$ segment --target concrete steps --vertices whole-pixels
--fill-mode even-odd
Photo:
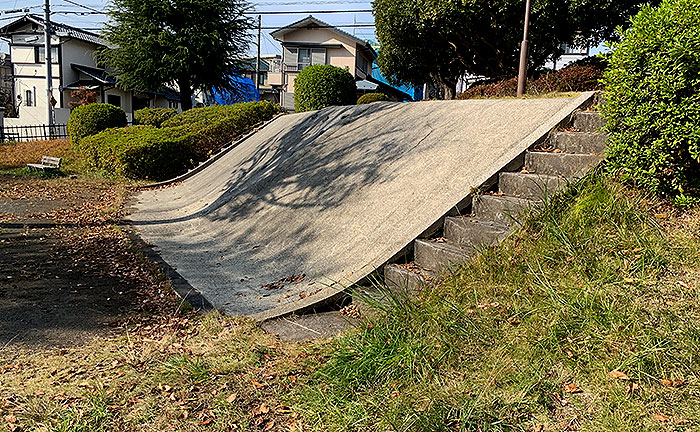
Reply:
[[[459,245],[463,245],[472,246],[478,249],[485,247],[489,247],[499,243],[507,236],[510,230],[506,225],[490,222],[483,222],[476,218],[456,217],[449,217],[445,219],[444,228],[444,235],[449,241]]]
[[[552,133],[546,143],[533,150],[526,152],[521,172],[501,171],[498,176],[497,192],[489,192],[479,195],[473,199],[470,216],[446,217],[442,223],[442,237],[427,239],[416,239],[413,243],[413,262],[403,265],[389,264],[384,267],[385,282],[390,289],[400,289],[412,292],[419,291],[435,281],[454,267],[469,260],[481,249],[495,246],[508,236],[515,224],[546,194],[555,192],[565,187],[570,180],[581,176],[602,161],[607,139],[606,134],[599,132],[605,123],[595,111],[581,111],[574,113],[568,128]]]
[[[556,176],[562,176],[566,178],[574,178],[579,177],[587,172],[594,166],[598,164],[603,160],[603,156],[598,154],[564,153],[560,153],[536,151],[528,151],[526,155],[525,170],[529,173],[535,173],[543,175]]]
[[[603,133],[591,132],[555,132],[551,138],[551,145],[553,149],[558,150],[564,153],[571,153],[588,154],[593,153],[602,155],[606,147],[607,136]]]
[[[523,173],[515,173],[505,172],[499,174],[499,191],[505,195],[533,200],[541,199],[544,194],[556,192],[567,184],[566,180],[558,176]]]
[[[600,113],[596,111],[580,111],[575,113],[573,121],[573,127],[581,131],[586,132],[598,132],[605,126],[606,122],[600,115]]]

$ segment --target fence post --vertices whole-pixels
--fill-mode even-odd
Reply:
[[[5,141],[5,134],[4,119],[5,109],[4,107],[0,107],[0,143]]]

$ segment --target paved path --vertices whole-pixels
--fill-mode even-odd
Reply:
[[[156,246],[161,256],[216,307],[230,314],[264,317],[321,299],[363,278],[391,258],[481,184],[555,126],[582,101],[575,99],[444,101],[403,104],[381,103],[359,106],[329,108],[321,111],[283,116],[200,173],[176,186],[139,193],[130,218],[144,240]]]

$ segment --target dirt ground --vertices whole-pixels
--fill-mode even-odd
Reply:
[[[44,179],[24,176],[0,175],[0,352],[15,346],[55,348],[85,344],[135,320],[147,320],[172,314],[179,305],[160,272],[135,248],[118,222],[120,210],[131,187],[123,183],[101,180],[61,178]]]

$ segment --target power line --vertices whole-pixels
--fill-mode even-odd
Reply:
[[[94,12],[101,12],[100,10],[93,8],[89,6],[83,5],[79,3],[72,0],[60,0],[66,3],[72,4],[72,5],[80,7]]]
[[[372,13],[372,9],[363,9],[361,10],[328,10],[306,11],[267,11],[247,12],[241,13],[244,15],[280,15],[319,14],[339,14],[362,13]],[[109,13],[107,12],[92,10],[87,12],[81,11],[55,11],[54,14],[64,14],[87,15],[105,15]],[[62,0],[65,1],[69,0]]]

